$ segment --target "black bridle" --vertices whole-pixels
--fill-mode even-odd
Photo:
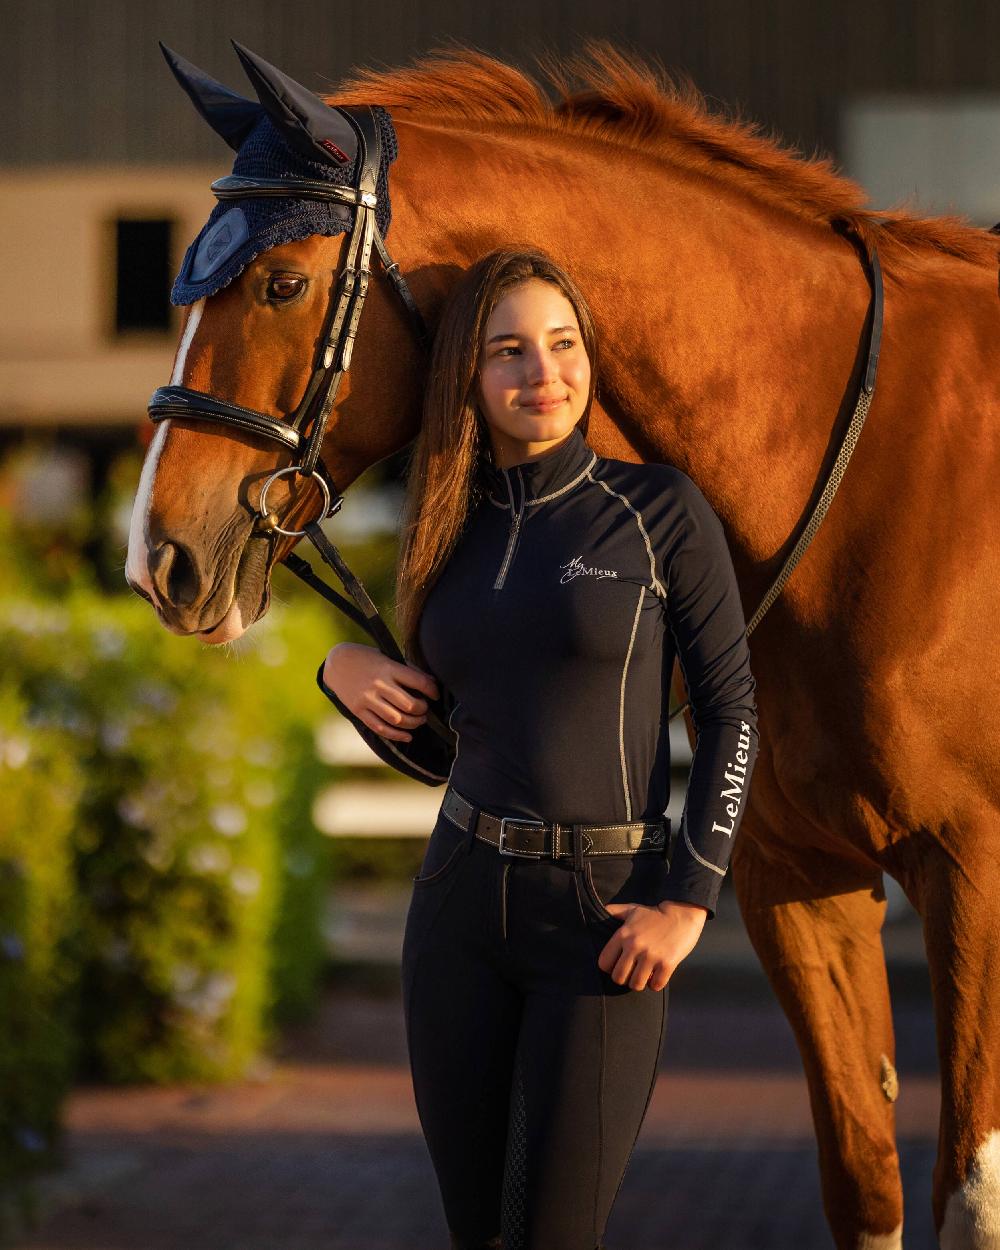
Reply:
[[[345,262],[331,297],[317,359],[302,399],[288,422],[179,385],[157,388],[149,403],[150,420],[185,419],[213,422],[263,438],[298,456],[296,464],[272,472],[262,487],[258,507],[258,525],[267,531],[290,538],[308,537],[326,563],[332,567],[355,603],[350,602],[321,580],[307,562],[291,552],[283,558],[287,568],[366,631],[385,654],[405,664],[405,658],[366,590],[320,528],[320,521],[337,513],[344,500],[321,460],[322,441],[343,375],[349,370],[360,315],[370,281],[372,250],[377,250],[384,271],[408,313],[418,339],[426,347],[428,339],[425,323],[376,223],[377,183],[381,160],[381,139],[372,109],[337,107],[353,127],[359,140],[359,172],[356,185],[347,188],[312,180],[223,177],[210,185],[219,200],[266,196],[317,199],[342,203],[354,211]],[[884,296],[881,270],[876,249],[863,246],[871,292],[866,353],[854,411],[821,492],[795,544],[746,628],[748,637],[776,599],[816,533],[839,486],[858,439],[874,393],[882,329]],[[274,480],[297,475],[316,481],[324,502],[320,516],[300,530],[285,530],[267,507],[267,493]],[[450,741],[454,735],[432,710],[428,712],[428,726]],[[671,719],[683,711],[687,703],[671,712]],[[857,233],[845,224],[845,233]]]
[[[319,458],[325,431],[343,376],[349,370],[358,324],[370,281],[372,250],[376,249],[385,270],[411,319],[419,339],[426,344],[426,326],[396,263],[392,261],[376,222],[377,180],[381,162],[381,138],[371,108],[341,110],[355,128],[359,143],[359,174],[356,186],[344,187],[318,181],[227,176],[214,181],[210,187],[218,200],[267,197],[315,199],[344,204],[353,210],[353,222],[344,263],[331,298],[315,365],[299,405],[287,421],[181,386],[158,387],[151,399],[148,412],[154,423],[169,418],[194,418],[223,424],[277,443],[298,456],[298,462],[272,475],[263,491],[278,477],[295,473],[318,479],[325,501],[324,516],[335,514],[343,500]],[[301,537],[305,531],[288,531],[273,523],[274,532],[290,537]],[[267,514],[262,500],[260,513]]]
[[[371,108],[339,108],[359,137],[358,181],[349,187],[301,179],[253,179],[226,175],[210,185],[218,200],[267,196],[324,200],[344,204],[354,213],[344,264],[330,298],[322,335],[313,370],[299,404],[287,421],[181,385],[157,388],[148,405],[150,420],[185,419],[219,424],[275,443],[295,457],[295,463],[272,473],[263,484],[258,504],[258,527],[289,538],[308,537],[326,563],[334,569],[355,602],[351,603],[321,580],[306,561],[290,552],[283,560],[288,568],[367,632],[387,655],[405,663],[401,650],[363,586],[347,566],[339,552],[320,529],[319,521],[336,514],[344,501],[321,457],[322,443],[343,376],[349,370],[358,324],[370,281],[373,249],[406,311],[419,341],[426,346],[428,339],[425,323],[397,264],[391,258],[376,220],[377,182],[382,156],[379,128]],[[300,530],[285,529],[267,506],[267,493],[275,480],[297,475],[315,481],[324,501],[320,516]]]

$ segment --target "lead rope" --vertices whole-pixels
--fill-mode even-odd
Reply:
[[[778,597],[820,527],[844,476],[869,410],[875,387],[884,308],[884,292],[880,263],[874,245],[869,254],[872,290],[870,331],[867,361],[854,411],[827,481],[802,533],[748,624],[744,635],[748,638]],[[691,706],[689,699],[668,715],[669,722]]]
[[[306,561],[292,552],[285,558],[284,563],[289,570],[307,585],[340,610],[371,636],[380,650],[390,658],[404,664],[406,660],[393,635],[359,578],[350,570],[336,546],[328,539],[316,521],[305,526],[305,532],[322,559],[338,576],[356,604],[351,603],[331,587],[322,581]],[[433,709],[433,701],[429,700],[426,723],[435,733],[449,743],[454,742],[456,734]]]

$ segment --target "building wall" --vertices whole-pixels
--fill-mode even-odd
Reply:
[[[963,123],[965,166],[956,168],[953,132],[939,118],[970,92],[993,92],[993,103],[973,107],[974,118],[995,117],[1000,91],[1000,6],[993,0],[602,0],[406,0],[142,0],[0,0],[0,63],[4,124],[0,130],[0,390],[0,426],[59,424],[114,425],[138,423],[148,394],[169,378],[180,313],[167,333],[114,335],[111,314],[114,278],[109,236],[116,216],[174,217],[174,267],[213,206],[208,183],[231,165],[228,150],[195,114],[159,55],[160,38],[239,91],[250,90],[228,41],[231,34],[318,91],[358,64],[398,64],[448,39],[464,41],[529,67],[534,53],[579,49],[585,35],[606,38],[688,74],[717,105],[732,106],[810,152],[818,148],[838,155],[884,206],[913,191],[919,208],[968,212],[987,226],[1000,217],[1000,189],[988,125]],[[920,204],[920,164],[939,173],[931,197]],[[910,114],[892,112],[897,94],[909,92]],[[986,161],[969,146],[981,141]]]
[[[1,0],[0,82],[4,83],[4,125],[0,130],[0,164],[218,160],[209,131],[191,124],[189,108],[158,54],[158,38],[239,90],[246,85],[228,40],[235,37],[312,87],[335,82],[354,64],[397,64],[448,39],[464,41],[527,65],[536,51],[573,49],[585,35],[607,38],[659,59],[670,69],[689,73],[703,91],[772,127],[805,150],[840,151],[837,119],[840,100],[856,94],[1000,89],[1000,5],[991,0],[566,0],[289,0],[86,0]]]
[[[218,163],[211,166],[151,166],[143,167],[57,166],[8,170],[0,180],[0,390],[0,425],[60,423],[138,424],[143,418],[145,400],[156,386],[168,382],[180,319],[179,309],[169,332],[114,334],[112,228],[118,217],[174,218],[172,268],[178,269],[186,245],[202,226],[215,202],[208,185],[220,172]]]
[[[854,98],[845,105],[840,123],[844,166],[866,188],[872,203],[883,207],[904,201],[912,212],[928,214],[960,214],[989,229],[1000,220],[1000,154],[996,155],[1000,133],[1000,94],[963,93],[955,95],[933,96],[886,94]]]

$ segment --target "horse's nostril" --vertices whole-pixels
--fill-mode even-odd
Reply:
[[[177,607],[189,607],[198,599],[200,591],[200,580],[193,561],[183,546],[168,542],[158,547],[150,562],[150,569],[154,587],[161,601]]]
[[[183,547],[178,546],[168,579],[168,591],[171,602],[180,605],[188,606],[198,598],[200,589],[199,579],[192,560]]]

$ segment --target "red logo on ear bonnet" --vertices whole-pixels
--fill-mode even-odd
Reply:
[[[346,163],[349,159],[348,155],[332,141],[328,139],[320,140],[320,145],[329,153],[341,164]]]

